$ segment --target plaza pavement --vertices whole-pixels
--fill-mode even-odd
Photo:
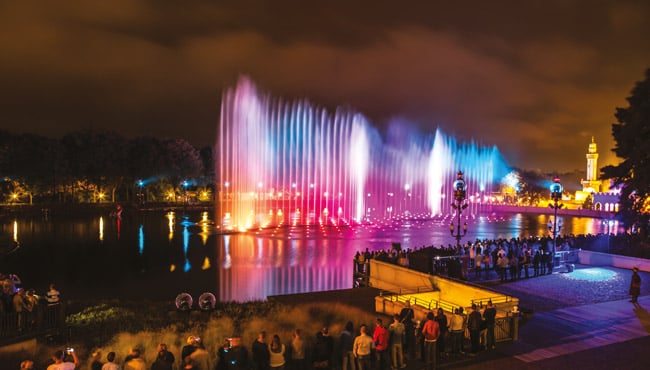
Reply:
[[[526,369],[650,369],[650,273],[642,273],[642,295],[636,305],[628,301],[627,290],[631,273],[627,270],[607,267],[605,271],[614,271],[614,278],[601,281],[575,281],[559,271],[546,276],[504,283],[487,280],[475,282],[500,292],[518,296],[521,300],[521,308],[531,312],[520,319],[519,340],[498,343],[495,350],[481,352],[475,357],[466,356],[445,358],[439,361],[438,369],[498,369],[503,370]],[[338,291],[314,293],[303,295],[292,295],[291,302],[296,303],[302,300],[298,296],[304,296],[305,301],[344,302],[374,313],[374,298],[379,292],[371,287]],[[419,370],[424,368],[424,364],[418,360],[410,360],[407,365],[407,370]],[[577,266],[576,270],[590,268],[585,266]]]
[[[629,303],[628,299],[577,306],[533,314],[529,320],[520,326],[518,341],[499,343],[494,353],[484,352],[469,362],[453,361],[441,365],[445,368],[488,369],[508,368],[514,369],[650,369],[650,315],[647,311],[650,307],[650,296],[640,297],[638,304]]]

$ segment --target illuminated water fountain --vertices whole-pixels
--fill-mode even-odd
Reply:
[[[242,78],[235,88],[226,91],[223,98],[218,133],[216,169],[219,178],[217,214],[224,229],[240,230],[281,225],[301,225],[324,224],[342,225],[381,221],[396,218],[428,218],[450,212],[450,202],[444,199],[459,169],[465,173],[469,197],[478,205],[486,201],[493,188],[508,172],[508,168],[496,147],[482,147],[474,143],[460,144],[437,129],[434,135],[423,135],[413,132],[403,125],[394,124],[388,129],[385,141],[362,114],[343,109],[332,112],[303,100],[285,101],[260,93],[250,79]]]

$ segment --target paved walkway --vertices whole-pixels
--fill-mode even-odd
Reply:
[[[631,303],[627,300],[609,302],[573,307],[535,314],[533,319],[520,329],[520,339],[504,348],[503,352],[523,362],[531,363],[609,345],[646,337],[650,336],[650,314],[647,309],[650,305],[650,297],[640,297],[638,304]]]
[[[485,285],[499,292],[520,298],[521,307],[530,309],[533,313],[521,318],[518,342],[498,342],[496,350],[480,352],[476,357],[445,358],[439,361],[439,369],[492,369],[507,370],[530,369],[568,369],[572,370],[591,369],[650,369],[650,273],[642,273],[642,294],[637,305],[630,302],[627,293],[631,271],[608,267],[594,268],[586,266],[576,266],[576,274],[560,273],[500,284],[485,280]],[[301,295],[301,299],[310,300],[345,302],[370,311],[375,310],[371,302],[377,291],[369,288]],[[420,360],[410,360],[407,370],[419,370],[425,366]],[[297,296],[282,297],[296,302]]]
[[[627,290],[631,274],[629,270],[606,267],[577,266],[576,273],[557,273],[537,278],[490,286],[495,290],[521,298],[521,306],[533,308],[533,314],[520,320],[519,341],[498,343],[496,350],[480,353],[476,358],[443,360],[439,368],[489,369],[650,369],[650,295],[642,295],[636,305],[628,301]],[[650,274],[641,273],[643,284],[642,294],[647,294],[650,284]],[[422,364],[414,363],[408,369],[420,369]]]
[[[509,369],[569,369],[573,370],[588,369],[650,369],[650,315],[647,310],[650,306],[650,297],[639,298],[639,304],[635,305],[626,300],[601,303],[551,311],[537,314],[521,327],[519,341],[498,343],[496,350],[482,352],[476,357],[453,358],[440,361],[438,368],[447,369]],[[418,370],[423,368],[421,361],[410,361],[408,370]]]

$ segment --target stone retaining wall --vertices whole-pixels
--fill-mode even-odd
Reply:
[[[582,250],[578,250],[578,257],[580,264],[596,266],[610,266],[620,268],[631,269],[634,267],[638,267],[640,271],[650,272],[650,260],[641,258],[637,258],[611,254]]]

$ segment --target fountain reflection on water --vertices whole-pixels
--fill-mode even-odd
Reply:
[[[387,249],[396,241],[406,248],[454,243],[448,232],[448,220],[396,220],[353,227],[313,226],[279,227],[234,234],[222,234],[209,227],[215,215],[202,212],[175,213],[157,212],[124,212],[120,233],[116,219],[104,216],[76,219],[51,218],[47,221],[40,219],[22,219],[0,220],[1,235],[14,236],[22,247],[0,262],[0,271],[17,273],[28,287],[44,293],[50,282],[55,282],[67,297],[106,297],[144,299],[173,299],[179,292],[189,292],[195,298],[205,292],[212,292],[222,301],[242,301],[263,299],[272,295],[352,288],[352,261],[355,251]],[[470,225],[466,240],[504,238],[534,235],[548,236],[547,223],[550,216],[533,214],[478,215],[468,220]],[[606,233],[599,219],[565,217],[565,234]]]

